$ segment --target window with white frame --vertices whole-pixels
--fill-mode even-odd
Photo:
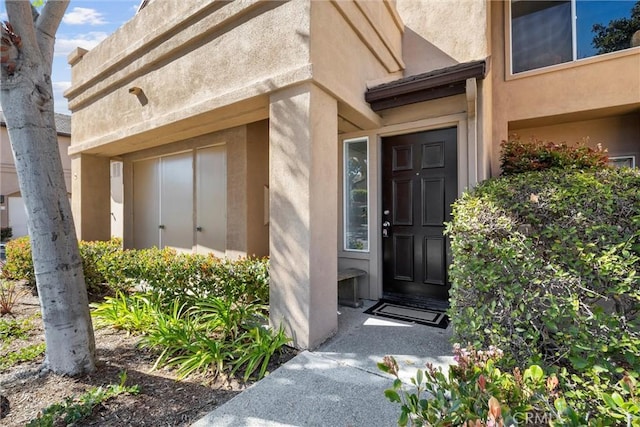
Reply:
[[[632,35],[638,30],[637,23],[640,18],[640,1],[616,0],[557,0],[553,1],[539,0],[511,0],[511,56],[512,74],[563,63],[630,48]]]
[[[368,167],[368,137],[344,140],[344,174],[343,178],[344,186],[344,250],[349,251],[369,252],[369,190]]]

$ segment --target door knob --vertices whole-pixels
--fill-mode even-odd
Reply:
[[[196,231],[200,232],[204,229],[200,226],[197,226],[196,229]]]
[[[163,225],[159,225],[158,228],[161,229],[165,229],[165,226]]]

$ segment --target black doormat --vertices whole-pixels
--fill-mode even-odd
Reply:
[[[449,321],[448,317],[444,311],[439,309],[418,307],[403,305],[397,302],[383,299],[367,310],[364,313],[382,317],[425,325],[444,329],[447,328]]]

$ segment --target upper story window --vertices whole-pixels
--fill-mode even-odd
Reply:
[[[513,74],[517,73],[576,60],[625,49],[631,48],[631,38],[634,32],[640,30],[640,1],[634,2],[626,0],[559,0],[553,1],[537,0],[511,0],[511,46],[512,50],[511,61]]]

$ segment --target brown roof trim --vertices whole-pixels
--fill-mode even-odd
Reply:
[[[486,75],[486,60],[480,60],[456,65],[401,79],[368,89],[365,95],[365,100],[370,104],[372,109],[376,111],[449,96],[465,93],[467,79],[474,78],[483,79]]]

